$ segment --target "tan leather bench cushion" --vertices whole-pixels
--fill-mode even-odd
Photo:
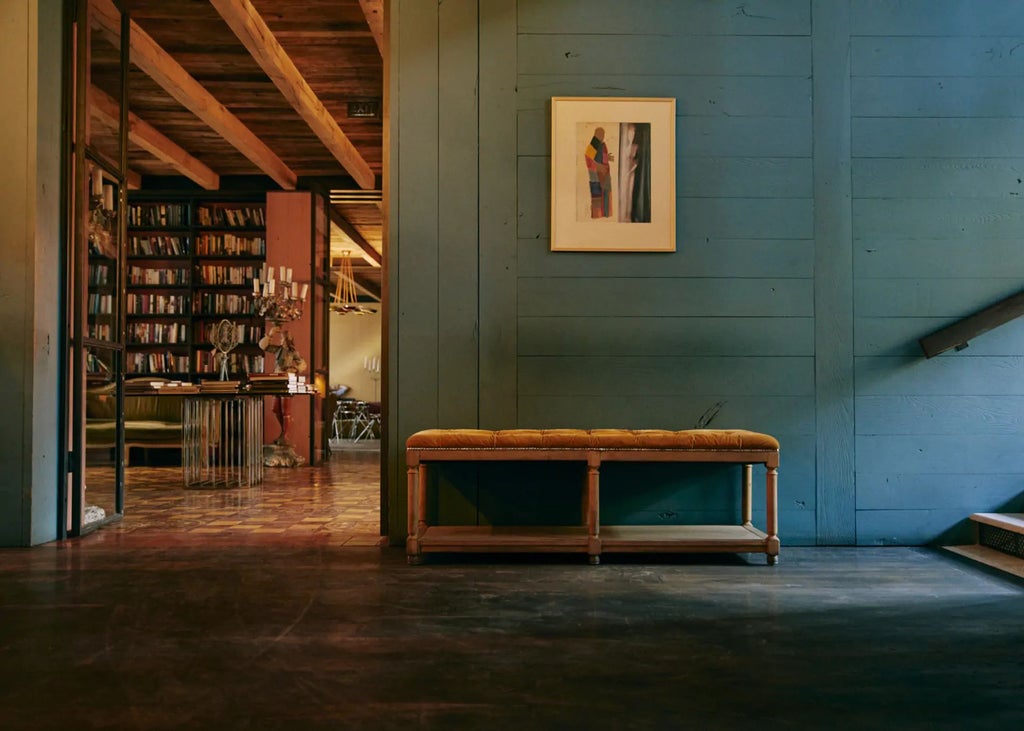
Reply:
[[[565,429],[551,429],[543,430],[521,429],[495,431],[472,429],[432,429],[418,432],[409,437],[406,444],[407,448],[482,449],[507,448],[530,449],[670,449],[715,450],[742,449],[779,450],[779,442],[770,435],[746,430],[702,429],[676,431],[658,430],[597,429],[593,430]]]

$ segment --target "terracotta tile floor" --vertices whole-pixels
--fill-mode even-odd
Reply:
[[[130,466],[126,470],[125,511],[122,521],[103,526],[86,538],[91,542],[195,543],[200,541],[244,543],[301,541],[345,546],[375,546],[380,544],[380,488],[379,451],[336,452],[319,467],[265,468],[263,483],[253,488],[211,489],[184,489],[181,467]],[[98,488],[88,491],[88,502],[102,507],[112,514],[113,495]],[[86,484],[99,486],[109,483],[108,468],[90,468]]]

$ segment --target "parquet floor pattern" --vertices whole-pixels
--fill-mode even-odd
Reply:
[[[187,489],[183,487],[181,467],[130,466],[126,470],[125,507],[123,520],[100,527],[89,540],[111,540],[150,543],[194,543],[200,541],[243,543],[306,541],[324,545],[373,546],[380,544],[380,487],[379,452],[351,452],[334,453],[321,466],[290,468],[265,468],[263,483],[251,488]],[[113,513],[113,492],[102,487],[110,483],[110,468],[89,468],[87,475],[87,503],[101,506],[109,514]]]

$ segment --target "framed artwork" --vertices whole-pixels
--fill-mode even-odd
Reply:
[[[675,98],[614,98],[552,97],[551,178],[551,251],[600,251],[675,252]]]

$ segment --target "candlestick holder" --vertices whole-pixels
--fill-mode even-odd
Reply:
[[[378,402],[378,384],[381,378],[380,357],[364,358],[364,369],[368,372],[369,376],[373,383],[373,401]]]
[[[308,284],[302,284],[300,292],[299,284],[292,280],[292,271],[282,265],[279,269],[280,277],[275,279],[274,267],[264,268],[261,272],[261,277],[253,280],[253,300],[255,313],[271,321],[274,327],[259,341],[260,348],[275,356],[274,373],[303,373],[308,366],[295,347],[293,339],[284,326],[301,318],[308,291]],[[296,467],[304,463],[304,458],[297,454],[288,439],[288,432],[292,419],[290,412],[290,396],[274,395],[273,411],[280,428],[280,435],[270,444],[264,445],[264,466]]]

